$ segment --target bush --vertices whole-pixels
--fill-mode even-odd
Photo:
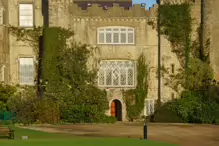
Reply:
[[[196,92],[186,91],[182,93],[182,98],[176,100],[172,102],[165,103],[162,107],[156,110],[153,116],[151,116],[151,121],[158,122],[172,122],[176,123],[176,122],[197,123],[216,123],[217,119],[219,119],[219,105],[215,101],[208,98],[208,99],[204,96],[205,94],[198,92]]]
[[[4,125],[12,125],[13,123],[13,121],[11,120],[6,120],[4,123]]]
[[[14,113],[15,113],[16,118],[16,122],[22,123],[25,124],[29,124],[33,123],[36,119],[36,115],[37,116],[35,112],[37,100],[36,93],[34,89],[32,88],[25,88],[25,90],[22,90],[15,94],[14,96],[10,97],[8,101],[7,100],[7,105],[10,111]]]
[[[179,123],[183,122],[182,118],[181,117],[177,115],[176,111],[172,110],[172,108],[171,108],[174,103],[175,105],[175,101],[173,102],[168,102],[166,103],[162,106],[156,109],[154,115],[150,116],[149,119],[152,122],[168,123]]]
[[[4,112],[8,110],[7,107],[7,105],[6,104],[9,98],[10,97],[16,92],[16,88],[12,86],[8,85],[5,85],[0,82],[0,113],[1,111]]]
[[[36,123],[45,123],[56,124],[60,119],[60,111],[58,103],[51,98],[42,98],[44,99],[39,99],[37,102],[36,108],[35,110],[37,121],[34,123],[38,122]]]
[[[113,124],[117,121],[116,117],[112,116],[106,116],[104,120],[103,119],[103,123],[109,123]]]
[[[0,120],[0,125],[4,125],[4,120]]]
[[[201,108],[201,98],[200,94],[195,92],[186,91],[182,93],[182,98],[178,99],[172,104],[170,108],[175,112],[176,112],[177,115],[181,117],[184,122],[192,122],[193,120],[194,109],[197,108]]]
[[[216,125],[219,125],[219,119],[216,119],[215,122]]]

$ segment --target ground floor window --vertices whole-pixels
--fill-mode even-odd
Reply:
[[[153,114],[154,112],[155,104],[155,100],[153,99],[146,99],[145,104],[145,116],[149,116]]]
[[[111,60],[103,60],[100,62],[100,66],[98,74],[98,84],[99,86],[110,87],[133,87],[134,85],[135,65],[134,61],[124,60],[117,60],[119,61]]]
[[[23,85],[34,85],[34,76],[35,72],[34,65],[34,58],[32,57],[27,57],[23,58],[20,58],[19,61],[19,68],[20,84]]]

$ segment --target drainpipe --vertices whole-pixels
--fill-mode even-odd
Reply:
[[[158,106],[162,105],[161,104],[161,45],[160,30],[160,0],[157,0],[158,8],[158,16],[157,20],[158,34]]]

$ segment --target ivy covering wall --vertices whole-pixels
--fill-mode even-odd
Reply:
[[[147,98],[148,90],[148,79],[149,73],[148,66],[146,63],[145,57],[143,53],[139,56],[139,57],[137,61],[137,85],[135,89],[131,89],[129,90],[123,91],[124,100],[126,104],[127,116],[130,121],[132,121],[135,119],[139,119],[141,114],[142,113],[145,106],[145,99]]]

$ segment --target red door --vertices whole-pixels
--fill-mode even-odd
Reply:
[[[114,101],[112,101],[111,106],[111,116],[114,116],[115,118],[116,114],[116,105]]]

